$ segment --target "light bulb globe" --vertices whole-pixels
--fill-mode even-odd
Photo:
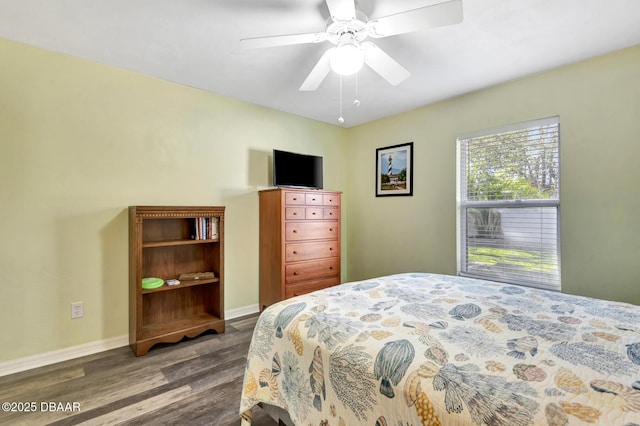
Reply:
[[[353,44],[345,44],[336,48],[331,55],[330,60],[330,65],[333,71],[341,75],[347,76],[354,74],[360,70],[364,63],[364,54],[360,48]]]

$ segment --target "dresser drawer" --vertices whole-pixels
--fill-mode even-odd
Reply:
[[[285,195],[285,204],[290,205],[304,205],[305,203],[305,193],[291,192],[286,192]]]
[[[340,258],[331,258],[310,262],[287,264],[285,267],[285,284],[291,284],[306,281],[310,281],[338,276],[340,275]]]
[[[340,196],[336,194],[330,195],[324,194],[323,197],[323,202],[322,204],[326,206],[339,206],[340,204]]]
[[[311,221],[305,222],[285,222],[285,237],[286,241],[295,241],[319,239],[338,239],[339,233],[339,223],[331,221],[321,221],[317,222]]]
[[[285,219],[288,220],[305,219],[305,210],[307,210],[303,207],[286,207],[285,210]]]
[[[312,242],[304,243],[290,243],[286,244],[285,262],[289,262],[300,261],[332,257],[336,257],[340,255],[339,244],[337,240],[335,241]]]
[[[323,219],[324,217],[324,209],[320,207],[307,207],[306,209],[305,218],[309,220],[319,219]]]
[[[305,201],[306,205],[311,206],[321,206],[323,203],[323,195],[321,194],[308,193],[306,194],[305,195]]]
[[[331,220],[329,219],[339,220],[340,218],[340,209],[338,208],[324,208],[323,211],[323,218]]]
[[[315,281],[296,284],[290,285],[285,285],[285,298],[288,298],[300,295],[309,293],[311,292],[340,284],[340,278],[341,277],[338,276]]]

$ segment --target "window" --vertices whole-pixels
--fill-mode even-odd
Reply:
[[[558,116],[460,136],[457,141],[458,165],[458,271],[461,275],[555,290],[560,290],[559,222],[560,199],[559,194],[560,181],[559,160],[559,123]]]

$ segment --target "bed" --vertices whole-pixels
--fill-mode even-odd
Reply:
[[[640,306],[462,277],[412,272],[345,284],[279,302],[264,310],[256,325],[248,355],[240,407],[243,425],[251,424],[252,410],[259,406],[286,413],[290,423],[297,425],[503,425],[577,425],[581,424],[640,425]]]

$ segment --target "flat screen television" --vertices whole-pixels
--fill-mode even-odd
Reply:
[[[273,150],[273,176],[274,186],[283,187],[295,187],[319,189],[323,189],[323,157],[277,150]]]

